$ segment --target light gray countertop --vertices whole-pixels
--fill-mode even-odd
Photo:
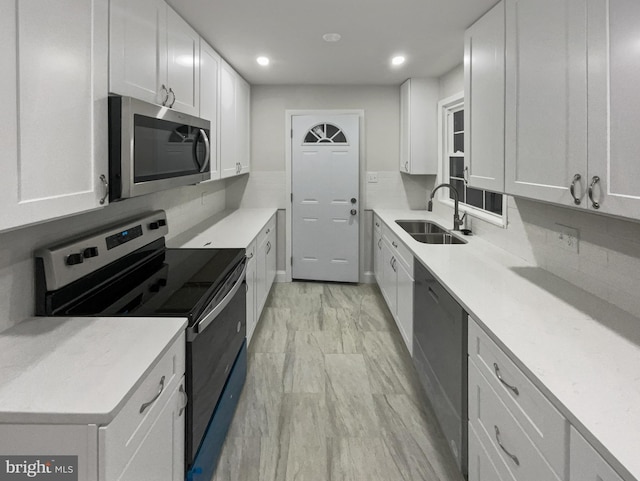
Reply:
[[[84,318],[40,317],[26,320],[0,334],[0,423],[101,424],[108,424],[153,367],[186,327],[186,318]]]
[[[640,341],[640,319],[554,275],[474,236],[460,236],[469,242],[464,245],[432,245],[419,243],[394,222],[399,219],[429,219],[451,229],[452,218],[443,219],[425,211],[373,209],[376,214],[479,323],[570,421],[627,480],[640,479]]]
[[[276,212],[277,208],[245,208],[234,210],[225,210],[166,242],[169,247],[198,248],[204,247],[206,243],[211,243],[205,247],[216,248],[246,248],[253,240]]]

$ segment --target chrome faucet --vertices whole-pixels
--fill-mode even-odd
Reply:
[[[427,207],[427,211],[431,212],[433,208],[433,204],[432,200],[437,190],[443,187],[448,187],[454,195],[454,209],[453,224],[454,224],[453,231],[459,231],[462,224],[462,220],[460,219],[458,206],[459,204],[459,196],[457,191],[455,187],[448,183],[442,183],[435,187],[430,196]]]

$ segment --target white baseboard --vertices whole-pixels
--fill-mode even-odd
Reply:
[[[276,272],[276,274],[274,282],[281,283],[287,282],[286,271],[282,270],[280,270]]]

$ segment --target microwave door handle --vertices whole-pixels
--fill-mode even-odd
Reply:
[[[217,306],[200,321],[191,328],[187,330],[187,341],[192,341],[197,335],[205,330],[214,320],[227,306],[231,301],[242,285],[244,281],[247,268],[247,262],[243,261],[242,271],[238,279],[231,290],[225,296]]]
[[[205,160],[203,165],[200,170],[201,173],[205,171],[209,164],[210,160],[210,142],[208,137],[206,133],[203,129],[200,129],[200,134],[202,135],[205,145],[206,154],[205,155]]]

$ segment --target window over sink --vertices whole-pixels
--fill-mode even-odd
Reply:
[[[506,198],[503,194],[475,188],[468,185],[466,177],[467,173],[464,160],[465,133],[464,128],[464,97],[462,92],[439,102],[439,109],[442,134],[439,140],[442,154],[440,171],[441,175],[439,182],[450,183],[454,186],[459,195],[459,209],[468,214],[500,226],[506,226]],[[454,194],[449,190],[443,190],[438,198],[443,203],[453,207]]]

